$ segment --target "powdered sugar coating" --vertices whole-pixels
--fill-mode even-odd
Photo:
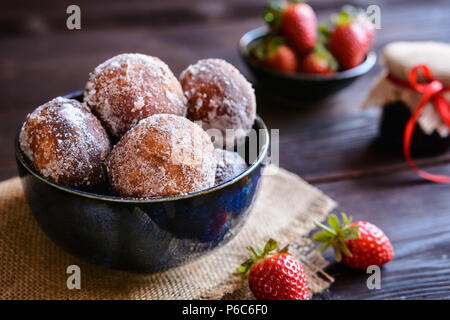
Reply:
[[[184,194],[205,189],[214,186],[216,164],[213,145],[208,135],[196,124],[183,117],[169,114],[157,114],[142,120],[136,126],[126,133],[114,147],[109,160],[108,169],[110,183],[117,194],[126,197],[143,198]]]
[[[72,187],[87,187],[95,185],[105,180],[106,176],[106,159],[109,154],[111,147],[107,134],[100,122],[90,111],[86,106],[75,100],[58,97],[40,106],[28,115],[25,123],[20,133],[20,145],[23,152],[41,175],[55,182]]]
[[[245,161],[238,153],[218,148],[216,148],[215,151],[216,163],[217,165],[215,179],[215,184],[217,185],[229,180],[237,176],[241,173],[246,170],[248,166]]]
[[[109,133],[115,138],[119,138],[142,119],[154,114],[163,113],[168,113],[185,116],[187,109],[180,84],[167,65],[158,58],[141,54],[120,54],[102,63],[91,73],[84,92],[84,101],[100,119]]]
[[[226,143],[232,143],[237,140],[241,140],[248,133],[252,126],[256,115],[256,101],[254,91],[251,85],[239,71],[232,65],[221,59],[205,59],[199,61],[195,64],[188,67],[180,76],[180,81],[186,98],[188,103],[188,118],[194,121],[202,121],[202,125],[205,130],[212,129],[219,129],[224,137],[227,129],[231,129],[235,130],[233,136],[227,135],[225,139]]]

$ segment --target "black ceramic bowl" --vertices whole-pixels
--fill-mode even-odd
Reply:
[[[260,27],[249,31],[243,35],[238,44],[238,48],[240,55],[257,80],[257,84],[280,95],[308,100],[325,97],[334,93],[348,85],[358,77],[368,72],[376,64],[376,53],[370,52],[363,63],[354,68],[343,71],[339,71],[332,75],[318,75],[297,73],[293,74],[282,73],[265,67],[251,56],[250,51],[254,42],[267,35],[268,31],[268,27]]]
[[[45,233],[65,250],[96,265],[136,272],[148,273],[166,269],[183,264],[205,254],[226,243],[238,233],[246,220],[256,196],[269,144],[268,130],[261,118],[257,117],[253,129],[261,130],[258,139],[258,154],[247,170],[236,177],[220,185],[201,191],[185,195],[147,199],[134,199],[89,193],[56,184],[40,176],[24,156],[20,148],[17,134],[15,144],[15,151],[18,168],[25,194],[33,215]],[[76,92],[65,97],[82,100],[81,92]]]

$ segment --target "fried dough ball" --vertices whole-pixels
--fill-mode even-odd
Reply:
[[[245,161],[238,153],[218,148],[216,148],[215,151],[216,163],[217,165],[215,177],[215,184],[217,185],[229,180],[237,176],[247,169],[247,165]]]
[[[122,54],[114,57],[97,66],[90,76],[84,92],[84,100],[95,115],[97,115],[111,136],[118,139],[142,119],[154,114],[167,113],[185,116],[187,109],[180,84],[167,65],[158,58],[141,54]]]
[[[189,67],[181,73],[180,80],[188,105],[188,118],[193,121],[201,121],[204,130],[212,129],[216,129],[220,130],[222,138],[215,142],[216,144],[229,146],[242,141],[252,127],[256,114],[256,101],[254,91],[251,85],[237,69],[226,61],[219,59],[204,59]],[[233,130],[226,133],[227,129]]]
[[[213,145],[210,138],[202,128],[184,117],[168,114],[157,114],[142,120],[136,126],[126,133],[114,147],[109,160],[108,169],[110,182],[115,192],[122,196],[140,198],[167,196],[179,194],[185,194],[214,186],[216,164]]]
[[[35,168],[42,176],[60,184],[72,187],[90,187],[105,181],[106,175],[106,160],[111,148],[108,136],[100,122],[85,105],[75,100],[58,97],[40,106],[28,115],[25,123],[20,132],[20,146],[25,155],[33,164]]]

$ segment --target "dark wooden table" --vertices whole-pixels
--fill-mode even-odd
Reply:
[[[271,128],[280,128],[280,158],[281,166],[298,174],[321,189],[339,202],[339,211],[344,211],[359,219],[368,220],[381,227],[389,236],[394,246],[396,257],[382,270],[382,290],[368,290],[366,286],[367,275],[333,264],[328,270],[336,279],[330,290],[314,298],[335,299],[421,299],[450,298],[450,187],[425,182],[419,179],[408,168],[401,155],[385,154],[373,146],[377,135],[379,114],[377,110],[361,111],[359,107],[373,79],[381,71],[378,65],[368,74],[334,96],[315,102],[289,101],[280,97],[258,94],[258,112]],[[116,54],[124,52],[140,52],[160,57],[170,65],[176,75],[188,65],[201,58],[220,57],[230,61],[251,78],[237,54],[236,43],[244,32],[261,24],[260,16],[265,0],[232,0],[228,1],[208,0],[186,1],[159,0],[109,1],[77,1],[82,10],[82,30],[69,32],[65,26],[67,7],[72,1],[47,1],[3,0],[0,16],[0,180],[17,175],[12,143],[17,128],[28,112],[51,98],[83,87],[89,71],[100,62]],[[401,0],[380,2],[382,30],[378,30],[375,49],[378,53],[385,44],[394,40],[427,40],[450,41],[450,3],[446,1]],[[420,164],[433,172],[450,173],[450,153],[437,157],[419,160]],[[310,0],[322,21],[331,13],[348,1]],[[356,5],[365,7],[369,4],[364,1],[351,1]],[[332,259],[331,252],[326,252],[327,258]]]

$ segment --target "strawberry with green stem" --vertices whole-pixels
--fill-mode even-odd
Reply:
[[[287,73],[293,73],[297,71],[299,62],[296,54],[293,49],[286,45],[284,39],[278,36],[267,36],[259,41],[259,42],[254,49],[254,54],[258,60],[262,62],[267,67],[275,70]]]
[[[317,36],[317,32],[316,28],[317,22],[315,14],[312,8],[307,4],[302,1],[296,0],[292,0],[287,3],[285,2],[271,2],[267,5],[263,15],[264,20],[271,28],[274,33],[279,33],[285,37],[290,45],[291,45],[300,53],[305,54],[311,51],[315,47]]]
[[[334,27],[329,36],[329,41],[328,45],[331,52],[336,58],[343,69],[349,69],[357,66],[363,62],[371,46],[375,32],[374,26],[363,12],[350,6],[344,6],[339,14],[332,16],[332,20]]]
[[[368,38],[368,44],[370,47],[375,36],[375,28],[374,23],[364,10],[360,8],[356,8],[350,5],[344,5],[339,13],[331,16],[331,21],[335,26],[340,25],[344,25],[352,23],[357,24],[365,31]],[[368,46],[367,50],[371,48]]]
[[[337,216],[333,214],[329,215],[328,221],[329,227],[316,221],[316,225],[324,230],[313,235],[313,240],[323,244],[316,249],[319,251],[323,251],[332,246],[335,253],[335,258],[337,262],[343,261],[347,265],[352,268],[366,270],[368,266],[375,265],[380,266],[392,260],[394,255],[392,246],[388,238],[381,229],[368,222],[362,221],[352,222],[352,219],[347,217],[346,213],[342,213],[343,224],[341,225]]]
[[[238,269],[241,274],[248,275],[248,282],[250,289],[256,298],[262,300],[309,300],[309,295],[307,281],[302,267],[295,257],[288,253],[288,246],[276,252],[278,244],[275,240],[270,239],[266,244],[263,250],[251,246],[247,248],[253,253],[254,257],[247,259]]]

